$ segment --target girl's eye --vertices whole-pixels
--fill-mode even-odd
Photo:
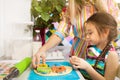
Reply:
[[[93,32],[90,32],[86,33],[86,35],[91,35],[92,33]]]
[[[90,35],[93,33],[91,32],[87,33]]]
[[[93,32],[87,32],[86,31],[85,36],[91,36]]]

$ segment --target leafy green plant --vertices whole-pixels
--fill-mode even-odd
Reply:
[[[65,5],[65,2],[67,1],[63,0],[38,0],[40,1],[36,0],[32,0],[31,7],[31,14],[33,18],[34,22],[34,26],[37,27],[43,28],[48,27],[49,27],[49,28],[53,26],[51,23],[54,22],[59,22],[60,20],[60,14],[62,10],[62,9]]]

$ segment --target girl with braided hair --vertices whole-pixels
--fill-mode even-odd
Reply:
[[[118,67],[119,62],[118,60],[118,56],[114,48],[111,43],[117,36],[117,23],[115,19],[110,14],[103,12],[99,12],[92,15],[92,16],[88,18],[84,25],[85,29],[85,39],[88,43],[89,44],[87,48],[87,52],[84,59],[76,56],[72,56],[70,59],[70,61],[74,68],[79,69],[80,71],[86,79],[91,80],[114,80]]]

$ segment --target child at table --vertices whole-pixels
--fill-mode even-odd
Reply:
[[[101,12],[93,14],[90,18],[89,17],[85,23],[85,38],[89,45],[88,44],[87,54],[85,55],[85,59],[80,58],[76,56],[72,56],[70,59],[70,63],[72,64],[74,68],[79,69],[80,71],[86,79],[93,80],[114,80],[118,67],[118,56],[114,48],[111,43],[117,36],[117,24],[115,20],[110,14]]]

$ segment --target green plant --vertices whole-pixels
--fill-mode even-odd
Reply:
[[[36,0],[32,0],[31,7],[31,14],[33,18],[34,22],[34,27],[41,27],[39,28],[49,27],[49,28],[53,26],[52,23],[53,22],[59,22],[60,20],[60,14],[62,10],[62,9],[65,5],[65,2],[67,1],[63,0],[38,0],[40,1]]]

